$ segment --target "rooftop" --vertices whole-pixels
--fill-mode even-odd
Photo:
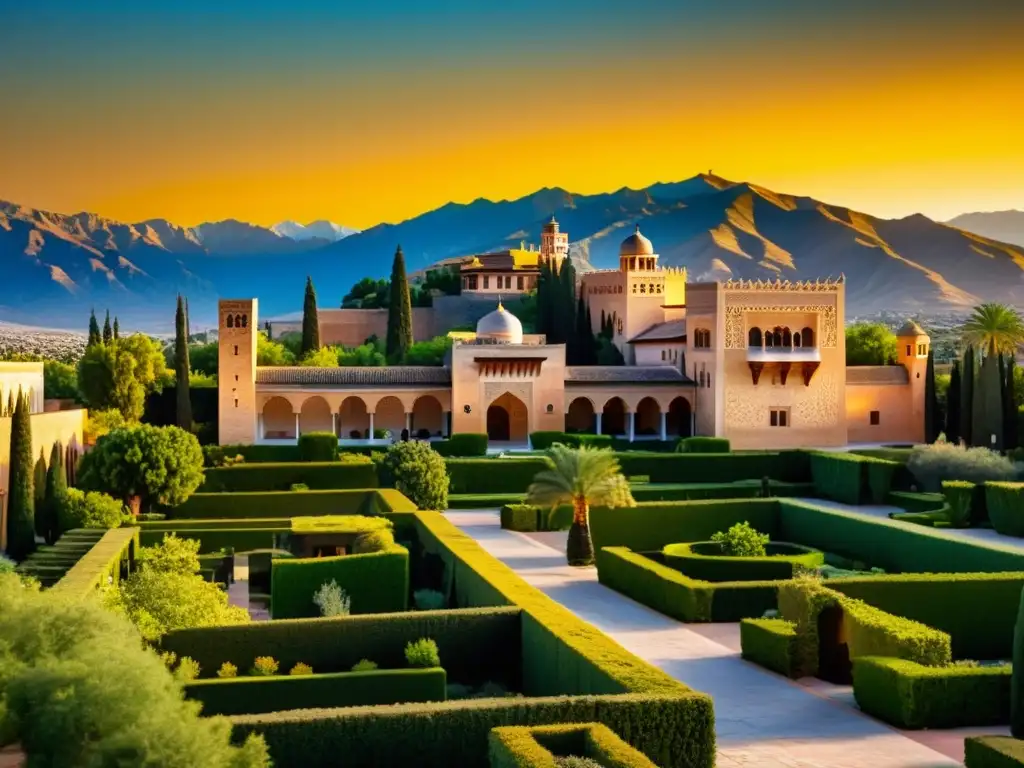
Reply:
[[[909,376],[905,367],[901,365],[885,365],[883,366],[847,366],[847,384],[858,385],[905,385],[909,383]]]
[[[565,381],[568,384],[641,384],[690,384],[694,383],[677,368],[672,366],[653,365],[649,366],[566,366]]]
[[[928,335],[915,320],[908,319],[895,334],[899,337],[920,336]]]
[[[333,368],[299,367],[258,367],[256,373],[256,384],[261,385],[325,386],[358,386],[362,387],[414,385],[428,385],[451,386],[451,374],[448,368],[436,366],[337,367]]]
[[[677,319],[652,325],[629,341],[629,343],[664,341],[685,341],[686,337],[686,319]]]

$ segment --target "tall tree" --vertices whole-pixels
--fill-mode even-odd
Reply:
[[[404,256],[400,245],[394,256],[390,281],[390,297],[388,317],[386,347],[386,356],[391,364],[402,364],[413,341],[411,303]]]
[[[963,333],[964,339],[986,356],[995,356],[1000,353],[1016,354],[1018,346],[1024,341],[1024,323],[1016,310],[1006,305],[997,303],[985,303],[974,308],[972,314],[964,326]]]
[[[60,536],[60,523],[62,516],[62,511],[67,500],[67,489],[66,472],[64,462],[64,452],[61,445],[58,441],[52,447],[48,469],[46,474],[44,500],[42,509],[37,509],[37,520],[42,519],[42,534],[49,545],[55,542]]]
[[[175,352],[176,398],[176,424],[187,431],[192,430],[192,411],[190,399],[189,377],[190,373],[186,310],[183,298],[179,295],[177,300],[176,321]]]
[[[577,314],[576,275],[575,268],[569,260],[564,259],[558,273],[559,288],[556,294],[555,316],[561,335],[557,343],[568,343],[574,338],[577,325],[576,312]]]
[[[937,439],[940,427],[939,420],[939,408],[936,391],[934,357],[933,349],[929,348],[927,360],[925,384],[925,426],[925,439],[927,443],[933,443]]]
[[[40,453],[33,466],[34,516],[35,532],[37,536],[45,538],[44,518],[41,512],[45,499],[45,489],[47,469],[46,455],[41,447]]]
[[[187,296],[185,299],[185,321],[186,341],[191,342],[190,318],[189,307]]]
[[[593,330],[591,308],[587,301],[585,314],[586,340],[586,358],[585,365],[596,365],[597,345],[597,339]]]
[[[961,436],[961,381],[960,362],[955,360],[952,367],[949,386],[947,392],[947,398],[945,414],[945,435],[948,442],[958,444]]]
[[[1014,355],[1008,355],[1005,372],[1003,406],[1004,424],[1003,428],[1004,450],[1011,450],[1017,448],[1019,444],[1019,412],[1015,389],[1015,375],[1016,365]]]
[[[90,315],[88,339],[87,344],[87,348],[90,348],[103,342],[102,339],[99,326],[95,315],[95,311],[93,309]]]
[[[120,336],[119,321],[116,315],[113,322],[113,338],[115,341],[119,340]]]
[[[577,299],[575,315],[575,325],[567,352],[573,349],[573,365],[589,365],[588,349],[591,347],[592,335],[587,324],[586,314],[587,310],[582,292]]]
[[[107,310],[102,335],[102,340],[105,345],[109,345],[113,339],[113,334],[109,310]]]
[[[321,346],[320,339],[320,332],[318,318],[316,293],[310,276],[307,276],[303,309],[302,332],[300,351],[300,357],[319,351]]]
[[[974,444],[997,450],[1003,449],[1003,411],[1002,406],[1003,384],[999,376],[998,354],[986,356],[981,365],[975,399],[975,407],[973,431]]]
[[[16,403],[13,389],[9,393],[5,414],[8,417],[13,417],[16,407]]]
[[[7,523],[7,552],[14,560],[21,561],[35,550],[33,462],[30,408],[28,396],[19,394],[11,425],[10,446],[10,457]]]
[[[975,380],[976,372],[974,349],[969,343],[964,354],[964,361],[961,373],[961,383],[960,436],[962,441],[968,445],[973,445],[974,399]]]

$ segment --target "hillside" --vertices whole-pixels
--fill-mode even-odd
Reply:
[[[397,224],[382,224],[331,243],[326,237],[296,240],[269,229],[232,221],[183,228],[160,219],[128,225],[91,214],[61,215],[0,202],[0,257],[9,278],[0,305],[0,319],[42,325],[80,327],[89,307],[114,309],[137,325],[169,326],[177,291],[189,295],[195,326],[212,322],[215,296],[258,296],[264,317],[294,312],[300,306],[305,275],[312,275],[322,306],[337,306],[350,285],[363,276],[386,277],[397,243],[403,247],[410,272],[420,271],[442,260],[540,240],[540,226],[553,212],[571,239],[576,263],[602,268],[616,265],[618,244],[636,221],[654,243],[664,265],[687,266],[692,280],[733,277],[794,279],[847,275],[848,312],[956,310],[986,299],[1024,306],[1024,249],[918,215],[890,221],[819,201],[703,174],[684,181],[594,195],[579,195],[551,187],[513,201],[452,203]]]
[[[1024,247],[1024,211],[1018,210],[1008,210],[1006,211],[965,213],[951,220],[948,224],[980,235]]]

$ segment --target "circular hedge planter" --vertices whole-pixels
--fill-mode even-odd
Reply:
[[[736,581],[781,580],[792,578],[795,567],[816,568],[824,564],[824,553],[808,547],[785,542],[771,542],[765,545],[766,555],[762,557],[736,557],[721,555],[721,545],[715,542],[702,542],[671,544],[664,547],[663,552],[665,564],[692,578],[713,582]]]

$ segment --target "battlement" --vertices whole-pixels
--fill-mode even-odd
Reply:
[[[793,281],[777,279],[775,281],[759,279],[755,280],[731,279],[723,283],[723,289],[728,290],[790,291],[813,292],[829,292],[838,290],[845,285],[845,275],[841,274],[838,279],[827,278],[823,280],[819,279],[800,281]]]

